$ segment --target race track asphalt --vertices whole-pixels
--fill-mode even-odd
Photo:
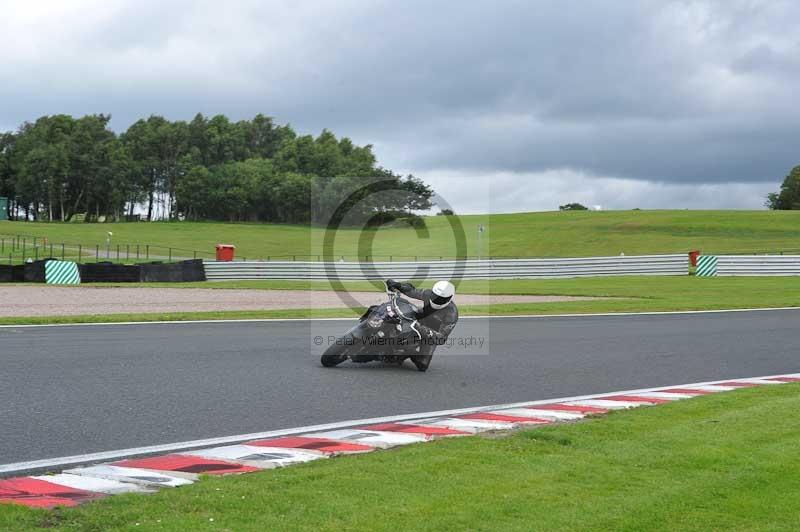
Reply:
[[[800,310],[758,312],[578,317],[462,319],[453,335],[459,338],[484,337],[486,354],[464,354],[459,349],[442,350],[426,374],[416,372],[409,363],[402,368],[374,363],[327,369],[320,366],[312,338],[342,333],[351,323],[346,321],[116,325],[0,329],[0,464],[149,445],[240,434],[346,420],[521,401],[730,378],[800,372]]]

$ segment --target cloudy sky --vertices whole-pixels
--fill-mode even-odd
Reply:
[[[762,208],[763,198],[800,159],[800,2],[773,0],[665,1],[608,0],[393,2],[337,0],[333,2],[116,0],[25,1],[0,0],[0,129],[7,130],[44,114],[112,113],[112,127],[120,132],[137,118],[158,113],[172,119],[190,119],[197,112],[247,118],[261,112],[304,133],[318,134],[324,127],[363,143],[371,143],[384,166],[424,178],[459,212],[551,210],[572,200],[605,208]]]

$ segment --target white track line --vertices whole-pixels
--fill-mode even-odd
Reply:
[[[328,318],[268,318],[236,319],[200,320],[147,321],[111,322],[97,322],[50,324],[34,324],[0,325],[0,329],[9,328],[79,327],[84,326],[115,326],[148,325],[210,324],[243,323],[296,322],[327,321],[352,321],[357,317],[332,317]],[[768,307],[766,308],[750,308],[705,310],[671,311],[630,312],[585,313],[559,314],[532,314],[510,315],[479,315],[461,316],[460,319],[535,319],[558,318],[593,317],[648,316],[673,315],[708,314],[755,312],[800,310],[800,307]]]
[[[732,378],[688,384],[673,385],[641,389],[607,392],[596,394],[548,399],[524,402],[457,409],[345,421],[264,432],[221,437],[133,448],[6,464],[0,466],[0,475],[25,472],[55,469],[82,464],[100,462],[150,454],[176,452],[215,446],[243,443],[247,441],[316,432],[327,431],[364,425],[405,421],[427,418],[434,418],[481,412],[485,412],[554,403],[559,403],[598,399],[612,395],[633,395],[673,388],[694,388],[704,386],[711,386],[716,383],[741,380],[766,379],[777,377],[796,376],[800,377],[800,373],[794,374],[783,373],[769,376]]]

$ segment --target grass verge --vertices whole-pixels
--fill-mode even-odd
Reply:
[[[205,320],[280,319],[330,318],[337,317],[356,317],[358,313],[345,309],[294,309],[288,310],[205,312],[164,313],[132,313],[89,315],[63,316],[11,317],[0,318],[0,325],[50,325],[92,323],[152,322],[159,322]]]
[[[466,437],[341,458],[237,477],[205,478],[196,485],[161,492],[152,496],[122,495],[74,509],[52,512],[0,505],[0,529],[5,530],[272,530],[636,530],[796,530],[800,511],[800,425],[791,422],[800,406],[800,385],[788,384],[741,390],[654,407],[614,413],[603,418],[518,432],[504,438]]]
[[[462,315],[491,315],[632,312],[682,311],[691,310],[718,310],[736,308],[800,307],[800,279],[793,277],[752,277],[698,278],[689,276],[669,277],[632,276],[576,279],[531,280],[464,281],[459,288],[460,293],[526,295],[563,295],[604,297],[612,299],[544,303],[502,304],[483,306],[459,306]],[[171,321],[235,319],[353,317],[357,314],[347,309],[297,309],[291,310],[120,314],[69,316],[0,318],[0,325],[138,321]],[[181,284],[185,286],[221,289],[227,288],[329,290],[331,285],[321,282],[266,281],[241,281],[233,282]],[[380,289],[366,282],[345,284],[347,290],[372,291]]]

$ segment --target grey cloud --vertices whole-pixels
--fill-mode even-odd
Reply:
[[[608,178],[667,184],[773,183],[798,161],[796,141],[800,112],[794,102],[800,83],[795,27],[800,5],[787,1],[613,1],[389,2],[334,2],[303,6],[287,2],[149,2],[83,0],[84,4],[56,19],[27,26],[11,21],[0,44],[15,52],[0,58],[0,122],[8,127],[46,113],[111,112],[112,126],[121,131],[137,118],[154,113],[188,120],[195,112],[224,113],[236,119],[264,112],[305,132],[318,133],[324,126],[362,143],[373,143],[383,164],[424,176],[448,172],[518,175],[522,186],[527,176],[562,170],[576,172],[609,186]]]
[[[427,177],[447,202],[456,206],[457,213],[466,214],[493,212],[516,212],[556,210],[560,205],[576,201],[591,207],[597,206],[605,210],[634,209],[718,209],[722,208],[755,209],[763,208],[764,195],[775,188],[775,183],[708,184],[702,185],[683,183],[660,183],[595,176],[579,172],[563,170],[524,174],[512,173],[485,173],[465,174],[443,170],[432,173]]]
[[[760,44],[747,51],[732,63],[732,68],[737,71],[746,74],[774,76],[780,78],[786,76],[791,77],[800,71],[800,42],[787,50],[779,51],[767,44]]]

